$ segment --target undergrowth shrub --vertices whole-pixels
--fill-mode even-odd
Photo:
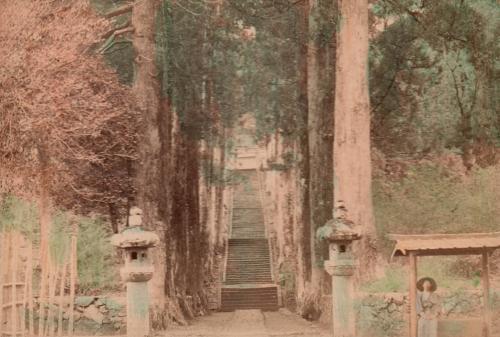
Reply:
[[[409,234],[430,233],[485,232],[500,230],[498,200],[500,200],[500,167],[477,168],[465,177],[437,164],[425,163],[409,167],[404,177],[398,180],[391,180],[385,177],[377,177],[374,181],[374,201],[376,224],[379,235],[383,237],[389,233],[405,233]],[[392,247],[389,241],[385,241],[386,248]]]
[[[403,313],[380,298],[370,297],[364,299],[357,306],[359,318],[357,322],[360,336],[365,337],[394,337],[401,336],[401,333],[405,325]]]
[[[75,218],[78,223],[78,243],[77,247],[78,271],[78,289],[80,293],[94,292],[98,290],[111,289],[117,286],[117,273],[114,262],[114,251],[109,241],[110,234],[109,227],[102,219],[95,217],[85,217],[79,216]],[[18,230],[31,240],[36,248],[39,244],[39,219],[36,204],[12,196],[5,196],[0,203],[0,230]],[[52,259],[57,263],[62,263],[70,253],[70,241],[72,229],[71,220],[72,214],[57,209],[52,215],[51,232],[49,242]]]
[[[462,275],[456,266],[464,257],[452,256],[444,257],[438,256],[436,257],[420,257],[418,263],[418,277],[431,277],[435,279],[438,285],[439,289],[451,290],[464,289],[481,289],[481,267],[479,263],[469,274]],[[383,276],[377,279],[362,285],[362,290],[371,293],[404,292],[408,292],[408,266],[395,263],[387,267]]]

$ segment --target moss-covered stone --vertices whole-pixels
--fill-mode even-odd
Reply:
[[[95,298],[96,297],[88,296],[80,296],[75,299],[75,305],[78,306],[83,307],[87,307],[94,302]]]

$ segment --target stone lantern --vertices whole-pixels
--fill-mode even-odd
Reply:
[[[361,239],[361,235],[353,230],[350,222],[345,218],[345,208],[341,206],[335,209],[335,218],[319,229],[318,234],[319,237],[328,241],[329,245],[329,260],[325,262],[325,269],[332,278],[332,291],[333,337],[355,337],[355,318],[353,298],[353,278],[357,265],[352,252],[353,241]]]
[[[124,250],[125,265],[120,271],[121,277],[127,284],[127,337],[140,337],[149,336],[150,329],[149,324],[149,293],[147,283],[153,276],[154,269],[151,261],[149,249],[155,246],[159,243],[159,238],[155,233],[144,230],[141,226],[141,218],[142,212],[138,207],[133,207],[130,211],[129,222],[132,226],[125,229],[120,233],[113,236],[111,241],[114,246]]]

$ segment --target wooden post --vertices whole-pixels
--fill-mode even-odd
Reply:
[[[17,297],[17,274],[18,264],[17,266],[18,258],[18,236],[16,232],[12,232],[11,241],[11,257],[10,255],[12,265],[11,276],[11,330],[12,334],[16,334],[18,332],[17,317],[17,306],[18,302]]]
[[[488,251],[484,250],[482,254],[482,273],[483,295],[484,302],[483,315],[483,337],[490,337],[491,333],[490,328],[491,330],[491,303],[490,294],[489,265],[489,258]]]
[[[71,242],[70,265],[70,294],[69,317],[68,332],[68,336],[73,336],[74,332],[74,312],[75,292],[76,288],[75,286],[77,274],[77,237],[76,233],[77,229],[75,229],[73,234],[71,237]]]
[[[410,313],[409,311],[410,317],[410,330],[409,337],[417,337],[418,331],[418,322],[416,302],[417,300],[417,290],[416,286],[417,282],[417,255],[413,252],[409,252],[409,258],[410,268],[409,273],[410,277],[409,282],[409,297]]]
[[[6,241],[5,235],[6,237],[6,232],[2,232],[0,235],[1,240],[0,245],[0,254],[3,258],[4,259],[0,259],[0,331],[1,331],[3,319],[3,302],[4,282],[4,271],[5,267],[4,267],[7,260],[7,259],[4,258],[7,256],[6,245],[7,239]]]
[[[47,260],[41,252],[40,264],[42,269],[41,272],[41,276],[39,296],[39,306],[38,321],[39,319],[38,326],[38,336],[43,336],[44,325],[45,303],[46,290],[47,274],[47,269],[48,265]]]
[[[24,281],[22,302],[21,319],[21,336],[24,337],[26,336],[26,315],[27,309],[26,311],[29,292],[28,294],[29,278],[29,270],[31,267],[29,261],[29,257],[26,261],[24,271]],[[29,243],[28,244],[28,249],[32,249]]]
[[[64,300],[64,293],[65,279],[67,268],[67,262],[64,262],[63,269],[62,267],[61,273],[59,294],[58,313],[58,330],[57,334],[58,336],[62,336],[63,332],[63,326],[62,328],[63,322]]]
[[[28,304],[29,310],[29,327],[28,332],[29,330],[29,336],[32,337],[35,335],[34,332],[34,316],[33,293],[33,247],[32,242],[29,243],[28,260],[28,286],[28,296],[29,306]]]
[[[55,296],[57,281],[57,277],[60,269],[55,260],[51,265],[50,272],[51,274],[49,284],[49,290],[48,311],[46,327],[46,335],[52,337],[53,337],[55,329],[55,319],[56,319],[55,315],[56,311],[54,310],[55,306]]]

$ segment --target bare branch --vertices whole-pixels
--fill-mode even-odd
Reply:
[[[126,13],[131,12],[134,6],[134,3],[132,3],[120,7],[116,9],[105,14],[105,17],[109,19]]]
[[[117,30],[113,33],[113,37],[114,35],[115,37],[122,34],[129,33],[129,32],[131,33],[135,31],[134,27],[128,27],[121,29]]]
[[[115,32],[125,28],[129,26],[130,24],[130,20],[127,20],[125,23],[119,26],[115,27],[112,29],[108,31],[104,34],[102,36],[103,39],[107,39],[108,38],[112,35],[114,35]]]

